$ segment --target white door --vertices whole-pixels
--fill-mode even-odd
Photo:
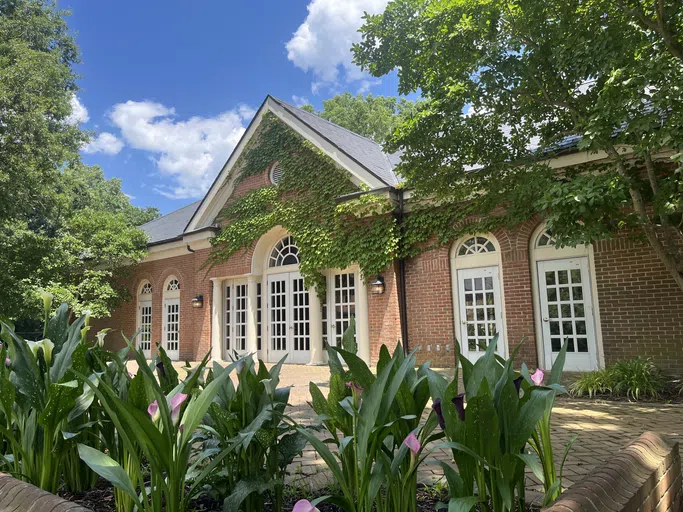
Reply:
[[[460,325],[460,342],[462,354],[473,363],[484,354],[492,338],[498,333],[499,337],[497,342],[496,353],[503,355],[505,351],[505,342],[503,336],[502,311],[500,293],[500,286],[498,266],[463,269],[457,269],[458,294]]]
[[[233,280],[225,282],[224,321],[225,328],[224,330],[223,359],[228,361],[233,359],[235,351],[240,356],[247,354],[247,308],[248,286],[246,280]]]
[[[568,343],[565,370],[572,371],[590,371],[598,368],[597,351],[588,264],[588,259],[584,257],[538,262],[539,290],[541,308],[544,351],[546,368],[550,368],[565,341]]]
[[[137,338],[137,348],[143,351],[144,357],[148,359],[151,358],[151,339],[152,317],[152,301],[141,301],[138,306],[139,310],[138,315],[139,313],[139,332]]]
[[[163,347],[171,360],[179,360],[179,319],[180,299],[168,299],[164,300],[163,344]]]
[[[267,280],[268,300],[267,332],[268,346],[268,361],[273,362],[278,361],[287,354],[287,363],[308,363],[310,359],[310,316],[308,291],[304,285],[304,278],[297,272],[270,275]]]

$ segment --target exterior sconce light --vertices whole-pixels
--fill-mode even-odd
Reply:
[[[379,295],[384,294],[385,289],[385,285],[384,278],[379,274],[370,284],[371,290],[373,295]]]
[[[192,300],[192,307],[198,309],[203,307],[203,295],[199,295],[195,296]]]

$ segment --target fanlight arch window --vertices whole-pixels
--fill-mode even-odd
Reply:
[[[288,265],[295,265],[300,263],[298,248],[292,236],[286,236],[276,244],[271,253],[269,260],[269,266],[270,268]]]
[[[166,290],[170,292],[171,291],[179,291],[180,289],[180,285],[178,280],[174,278],[175,279],[172,279],[168,282]]]
[[[554,238],[550,229],[546,227],[540,234],[537,238],[536,243],[536,247],[551,247],[556,245],[556,239]]]
[[[277,185],[281,177],[282,173],[282,168],[279,162],[275,162],[271,168],[270,173],[270,180],[272,184]]]
[[[479,236],[474,236],[464,241],[460,247],[459,247],[457,255],[462,256],[474,255],[479,254],[494,253],[496,250],[495,246],[492,241],[485,237]]]
[[[147,280],[142,286],[140,290],[140,295],[146,295],[151,294],[153,290],[152,287],[151,282],[150,284]]]

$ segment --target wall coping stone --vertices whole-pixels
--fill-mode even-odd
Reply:
[[[41,489],[29,483],[18,480],[6,474],[0,473],[0,512],[91,512],[90,509],[85,508],[77,504],[66,500]]]

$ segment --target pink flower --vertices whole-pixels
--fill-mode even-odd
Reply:
[[[158,407],[158,403],[155,399],[155,401],[151,403],[148,407],[147,411],[150,416],[152,420],[152,421],[157,422],[160,416],[159,405]]]
[[[8,368],[11,364],[11,361],[9,357],[6,357],[5,362],[5,364]]]
[[[531,379],[534,384],[534,385],[539,386],[542,384],[544,377],[544,372],[539,368],[538,367],[535,373],[531,375]]]
[[[173,424],[177,426],[180,416],[180,412],[182,405],[187,398],[188,394],[178,393],[170,399],[171,412]]]
[[[421,448],[419,441],[413,432],[411,433],[405,438],[404,443],[410,450],[413,456],[417,456]]]
[[[355,382],[351,381],[350,382],[346,382],[346,386],[347,388],[351,388],[354,392],[360,393],[364,391],[364,389],[357,385]]]
[[[320,512],[318,508],[314,507],[308,500],[299,500],[294,506],[291,512]]]

